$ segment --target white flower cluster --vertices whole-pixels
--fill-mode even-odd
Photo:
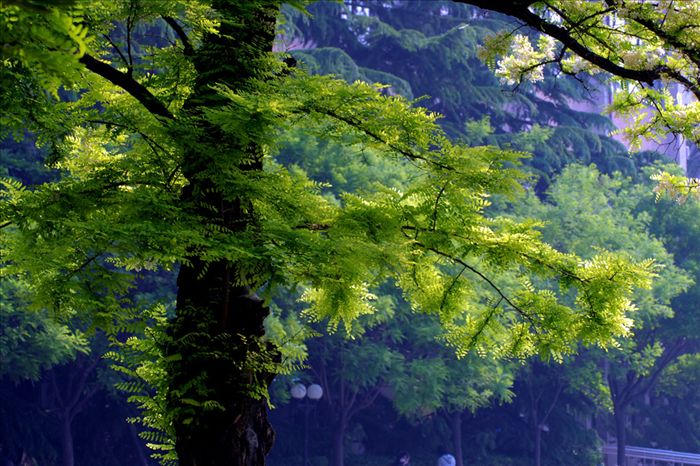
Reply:
[[[525,80],[535,82],[543,80],[543,67],[545,63],[554,59],[556,42],[550,36],[541,36],[538,41],[537,48],[534,48],[529,38],[523,35],[515,35],[512,40],[510,45],[509,54],[497,62],[496,75],[504,82],[509,85],[513,85]]]

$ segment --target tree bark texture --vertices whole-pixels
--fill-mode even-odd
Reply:
[[[74,466],[74,448],[72,430],[72,416],[66,411],[61,417],[61,446],[62,466]]]
[[[177,454],[180,466],[263,466],[275,435],[267,418],[266,401],[261,395],[275,375],[269,364],[276,356],[275,351],[260,340],[264,334],[263,322],[269,311],[248,287],[241,285],[240,265],[227,258],[205,263],[195,250],[187,263],[182,264],[179,272],[176,314],[170,325],[171,344],[167,351],[172,361],[168,369],[170,380],[168,408],[174,415]],[[193,94],[184,108],[195,127],[196,139],[183,147],[183,172],[189,183],[182,195],[183,205],[212,225],[234,236],[255,227],[255,216],[245,198],[246,194],[224,194],[212,179],[217,166],[237,164],[239,170],[262,170],[260,147],[241,144],[235,137],[207,124],[202,117],[203,109],[224,104],[211,85],[223,84],[235,90],[244,89],[253,76],[260,76],[259,65],[272,49],[278,4],[271,2],[259,5],[231,0],[215,0],[212,5],[219,14],[221,23],[219,34],[208,35],[193,56],[197,77]],[[200,404],[207,401],[214,402],[214,407]]]
[[[535,466],[541,466],[541,444],[542,434],[541,425],[537,424],[534,428],[534,462]]]

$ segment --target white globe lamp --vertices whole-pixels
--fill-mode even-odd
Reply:
[[[293,385],[290,391],[291,396],[296,399],[299,400],[303,399],[307,394],[307,390],[306,386],[300,383],[296,383],[298,384]]]
[[[306,389],[306,396],[310,399],[316,401],[320,399],[323,395],[323,391],[322,387],[318,384],[310,384]]]

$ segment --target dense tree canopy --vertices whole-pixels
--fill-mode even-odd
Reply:
[[[385,6],[376,2],[366,3],[367,14],[348,14],[345,5],[334,3],[318,3],[308,6],[313,19],[299,13],[290,15],[281,47],[287,49],[314,73],[334,73],[351,82],[358,79],[377,80],[391,85],[387,92],[424,98],[421,104],[441,114],[440,124],[450,136],[471,145],[492,145],[526,151],[533,155],[523,162],[538,176],[538,190],[543,191],[549,183],[550,176],[572,161],[597,164],[601,170],[611,173],[618,170],[628,175],[636,174],[635,166],[647,162],[643,156],[631,158],[622,144],[607,134],[616,128],[609,119],[598,113],[575,107],[572,103],[591,102],[600,97],[590,89],[602,85],[593,80],[583,85],[573,77],[559,74],[549,68],[543,74],[543,79],[535,83],[525,82],[514,91],[511,86],[503,86],[495,75],[479,58],[479,48],[495,34],[512,27],[512,20],[502,15],[487,15],[468,5],[434,1],[422,2],[410,1]]]
[[[583,344],[609,346],[630,331],[633,291],[649,286],[654,262],[605,251],[588,257],[560,251],[542,241],[538,222],[493,215],[487,210],[493,195],[516,197],[521,193],[520,151],[454,143],[436,123],[437,115],[400,96],[381,93],[382,86],[308,74],[293,66],[293,60],[272,53],[280,4],[273,1],[195,0],[178,2],[5,2],[0,8],[2,71],[3,134],[20,138],[29,130],[49,152],[49,163],[59,171],[54,179],[29,187],[11,178],[2,179],[0,214],[3,279],[27,283],[26,299],[43,312],[122,338],[124,320],[136,319],[161,325],[153,331],[147,361],[132,373],[157,387],[146,425],[164,429],[174,447],[164,459],[178,458],[181,465],[261,465],[274,437],[266,417],[267,385],[285,368],[280,356],[285,351],[263,329],[271,301],[287,290],[299,291],[306,318],[349,330],[359,317],[376,312],[376,289],[392,286],[416,313],[430,314],[442,327],[443,338],[459,355],[491,353],[495,357],[562,357]],[[296,133],[319,150],[331,143],[368,162],[412,166],[407,182],[330,196],[299,167],[281,165],[277,157]],[[164,269],[177,269],[177,305],[171,314],[137,308],[128,295],[136,277]],[[694,90],[685,68],[694,66],[693,43],[676,40],[678,64],[665,55],[663,73]],[[648,40],[669,39],[654,30],[657,11],[633,7],[622,11],[654,33]],[[577,35],[578,21],[598,20],[618,6],[610,1],[606,13],[582,12],[561,29]],[[660,120],[670,120],[671,105],[644,85],[640,97],[661,106]],[[668,127],[692,138],[691,112],[677,116]],[[531,18],[525,2],[511,2],[512,12]],[[579,2],[567,2],[560,16],[567,21]],[[680,7],[677,25],[681,29],[687,10]],[[568,47],[599,64],[560,37]]]

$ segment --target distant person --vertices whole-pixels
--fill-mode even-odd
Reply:
[[[455,466],[456,464],[456,460],[454,456],[450,454],[444,454],[438,459],[437,466]]]
[[[402,452],[392,464],[392,466],[410,466],[410,456],[408,452]]]

